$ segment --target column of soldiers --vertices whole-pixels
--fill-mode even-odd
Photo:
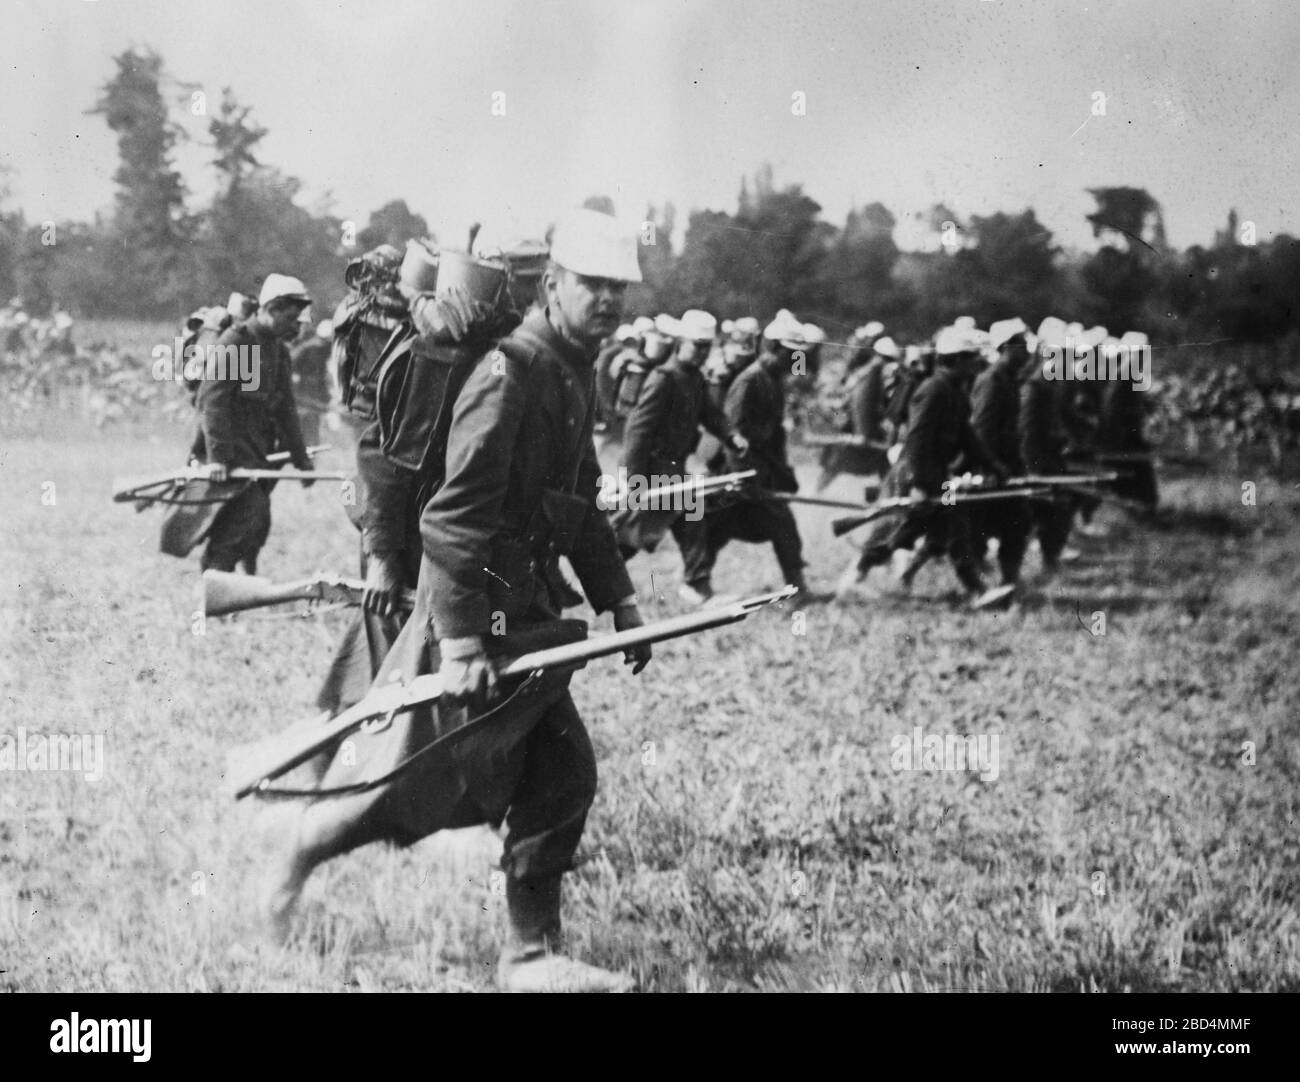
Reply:
[[[361,262],[384,302],[345,301],[330,326],[337,386],[365,420],[356,447],[364,602],[341,643],[318,704],[328,717],[359,701],[371,688],[437,671],[446,693],[436,707],[401,715],[358,748],[310,764],[316,797],[302,802],[260,896],[272,935],[287,938],[304,883],[321,863],[374,840],[407,845],[438,830],[485,823],[503,832],[509,936],[498,963],[497,982],[507,990],[617,990],[629,979],[567,957],[561,923],[561,881],[574,856],[596,789],[595,755],[563,676],[549,679],[522,704],[498,680],[499,659],[582,635],[585,626],[562,615],[584,599],[623,631],[643,622],[625,563],[672,533],[684,563],[679,597],[695,606],[716,601],[712,576],[720,551],[733,541],[771,545],[784,580],[811,602],[798,526],[786,498],[800,487],[788,454],[788,383],[815,378],[823,332],[783,310],[764,328],[751,316],[721,323],[702,309],[620,325],[626,284],[640,280],[635,239],[603,213],[581,209],[557,224],[550,246],[528,241],[484,256],[417,245],[368,254]],[[850,576],[855,584],[897,558],[896,579],[906,587],[926,560],[945,553],[975,605],[1008,597],[1034,530],[1049,571],[1060,562],[1079,500],[1005,500],[972,512],[936,502],[953,475],[978,471],[992,483],[1028,473],[1065,473],[1067,448],[1090,436],[1092,451],[1141,449],[1140,402],[1112,387],[1087,411],[1032,363],[1028,327],[1012,318],[982,333],[965,321],[939,332],[930,349],[902,348],[875,323],[857,333],[843,389],[856,455],[823,462],[823,472],[878,474],[884,496],[911,497],[916,505],[872,524]],[[200,385],[196,397],[202,437],[194,449],[219,482],[231,466],[260,464],[281,446],[301,468],[307,461],[284,344],[310,301],[300,281],[271,274],[256,313],[221,332],[220,342],[259,343],[273,361],[267,396],[244,400],[230,387]],[[595,435],[622,440],[619,464],[629,477],[686,477],[691,456],[704,456],[712,474],[754,471],[752,480],[709,501],[702,517],[678,509],[627,505],[605,515]],[[270,522],[267,490],[251,485],[216,514],[202,566],[253,571]],[[491,738],[470,737],[441,759],[416,754],[430,739],[500,710]],[[995,540],[1002,589],[985,586],[985,553]],[[1040,350],[1063,339],[1065,325],[1048,319],[1037,331]],[[651,660],[649,647],[636,647],[625,658],[636,674]],[[578,578],[579,595],[561,570],[562,556]]]

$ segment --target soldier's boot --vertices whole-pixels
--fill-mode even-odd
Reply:
[[[560,916],[561,876],[557,874],[528,880],[507,876],[506,895],[511,929],[510,938],[499,959],[497,973],[497,986],[507,992],[627,992],[635,984],[628,975],[609,971],[572,959],[563,954]]]

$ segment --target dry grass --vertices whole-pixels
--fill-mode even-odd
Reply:
[[[649,670],[634,681],[614,660],[592,665],[574,684],[600,757],[601,789],[566,899],[570,933],[584,957],[635,972],[644,990],[787,989],[1300,989],[1296,636],[1295,493],[1262,483],[1258,508],[1241,507],[1237,479],[1169,483],[1170,516],[1156,529],[1108,516],[1112,537],[1092,542],[1055,593],[1030,592],[1015,613],[977,616],[957,608],[947,567],[926,568],[914,599],[807,608],[803,635],[788,610],[662,647]],[[39,436],[0,446],[5,517],[0,661],[4,730],[105,732],[108,758],[105,778],[15,772],[0,781],[0,987],[27,990],[486,989],[505,915],[491,875],[498,842],[484,830],[435,838],[403,851],[372,847],[333,863],[311,883],[298,936],[284,952],[257,945],[247,891],[277,814],[230,803],[217,788],[229,747],[309,713],[340,619],[249,619],[190,634],[196,567],[157,554],[158,517],[109,502],[110,476],[168,467],[181,459],[185,433],[89,433],[51,421]],[[327,491],[280,488],[264,573],[279,577],[353,566],[356,537]],[[999,734],[1000,776],[891,771],[891,737],[921,725],[926,731]],[[831,513],[799,511],[816,582],[831,583],[851,553],[825,526]],[[725,553],[717,583],[740,591],[777,583],[770,551],[739,545]],[[672,548],[632,564],[635,579],[672,597],[679,565]],[[1094,610],[1108,613],[1104,638],[1085,629]],[[55,481],[56,505],[41,504],[43,481]],[[1243,765],[1242,742],[1254,742],[1256,765]],[[648,605],[650,617],[675,610],[672,600]]]

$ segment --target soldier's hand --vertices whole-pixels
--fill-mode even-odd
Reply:
[[[439,644],[442,657],[439,674],[442,680],[444,694],[456,699],[485,703],[497,697],[498,687],[496,665],[483,649],[481,639],[475,636],[465,639],[443,639]]]
[[[401,586],[401,575],[398,561],[394,557],[387,555],[373,556],[367,570],[367,576],[363,591],[362,605],[365,611],[383,617],[390,615],[397,609]]]
[[[645,626],[636,603],[617,605],[614,610],[614,625],[616,633]],[[633,675],[639,674],[651,660],[652,654],[650,644],[645,643],[627,649],[624,654],[625,664],[632,666]]]
[[[229,480],[229,467],[222,463],[213,463],[207,464],[208,480],[219,483]]]
[[[738,433],[731,434],[731,444],[736,451],[742,454],[748,453],[749,443],[745,437]]]

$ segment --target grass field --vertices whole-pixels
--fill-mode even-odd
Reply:
[[[959,608],[948,568],[928,566],[913,598],[769,611],[741,625],[660,646],[649,670],[632,679],[614,659],[592,664],[573,684],[600,758],[601,788],[565,899],[570,935],[580,957],[633,972],[642,989],[1300,990],[1300,693],[1295,675],[1300,597],[1294,488],[1259,479],[1257,507],[1242,506],[1240,477],[1165,481],[1168,508],[1158,525],[1140,527],[1107,508],[1108,539],[1077,539],[1085,554],[1050,593],[1030,587],[1012,613],[973,615]],[[281,812],[233,803],[218,790],[228,748],[308,714],[343,618],[246,618],[191,634],[197,567],[157,553],[158,515],[109,502],[110,477],[175,466],[187,442],[183,429],[93,432],[54,417],[34,436],[0,444],[4,518],[0,634],[1,731],[104,733],[107,764],[99,781],[60,772],[0,773],[0,987],[19,990],[476,990],[490,987],[505,907],[492,873],[499,845],[485,829],[435,837],[404,851],[370,847],[331,864],[310,883],[295,939],[283,951],[259,944],[249,891]],[[308,492],[280,487],[262,573],[281,578],[354,567],[356,538],[336,500],[320,485]],[[893,737],[925,731],[999,738],[998,773],[893,771]],[[826,527],[833,512],[799,510],[815,585],[830,585],[852,554]],[[676,611],[677,560],[671,547],[631,565],[653,618]],[[778,584],[771,550],[738,545],[725,552],[716,583],[739,592]]]

